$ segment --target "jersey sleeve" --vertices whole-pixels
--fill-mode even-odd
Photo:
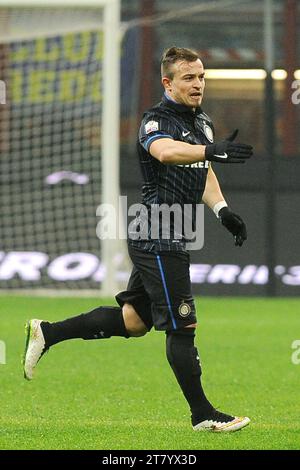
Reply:
[[[153,141],[158,139],[165,138],[176,139],[177,130],[172,121],[158,115],[146,115],[142,121],[139,133],[139,142],[148,153],[150,145]]]

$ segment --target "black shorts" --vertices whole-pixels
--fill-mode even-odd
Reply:
[[[127,290],[119,293],[115,297],[119,305],[123,306],[125,302],[132,305],[149,330],[154,326],[156,330],[174,330],[185,327],[196,322],[196,315],[194,302],[191,290],[191,285],[189,271],[190,262],[188,252],[152,252],[139,250],[129,245],[128,248],[130,257],[134,266],[128,283]]]

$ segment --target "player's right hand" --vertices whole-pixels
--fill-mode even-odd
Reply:
[[[222,163],[243,163],[253,155],[253,147],[249,145],[240,143],[235,143],[233,142],[239,132],[236,129],[227,139],[218,143],[211,144],[206,146],[205,151],[205,159],[211,161]]]

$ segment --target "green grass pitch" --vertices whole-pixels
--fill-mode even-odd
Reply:
[[[143,338],[98,340],[92,341],[74,340],[61,343],[52,348],[41,360],[36,371],[35,379],[30,382],[24,380],[20,361],[24,345],[24,321],[30,318],[42,318],[53,321],[75,315],[99,305],[112,305],[112,300],[56,298],[0,297],[0,340],[6,344],[6,364],[0,364],[1,390],[0,449],[162,449],[166,450],[221,449],[300,449],[300,366],[292,363],[292,342],[300,337],[300,299],[275,299],[197,298],[198,330],[196,342],[202,361],[204,387],[209,398],[217,408],[232,414],[247,415],[252,419],[250,425],[242,431],[230,434],[196,433],[191,428],[189,411],[165,357],[165,334],[153,331]]]

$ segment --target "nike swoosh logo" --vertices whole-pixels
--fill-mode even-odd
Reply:
[[[225,153],[222,155],[215,154],[214,156],[218,158],[220,158],[227,159],[228,157],[227,153]]]
[[[183,137],[185,137],[190,134],[190,131],[187,132],[183,131],[182,134]]]

